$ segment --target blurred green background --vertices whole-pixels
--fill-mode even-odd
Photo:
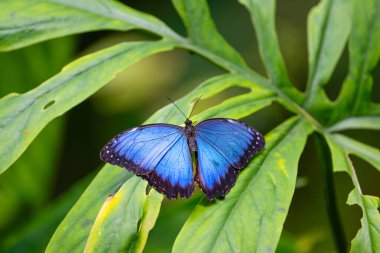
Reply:
[[[178,99],[208,78],[224,72],[220,69],[197,56],[181,50],[174,50],[147,58],[126,71],[118,74],[114,80],[90,98],[48,125],[17,162],[0,177],[0,251],[13,252],[42,252],[50,237],[61,220],[103,164],[99,159],[99,151],[108,140],[121,131],[140,124],[158,109],[169,103],[166,97]],[[76,58],[120,42],[157,38],[141,31],[122,33],[101,31],[57,39],[0,55],[0,97],[12,92],[23,93],[37,86],[58,72],[65,65]],[[323,176],[313,139],[309,138],[305,152],[301,158],[297,187],[278,249],[279,252],[334,252],[335,248],[327,216],[324,192]],[[307,76],[307,53],[306,26],[307,14],[318,1],[293,0],[289,1],[277,1],[277,30],[281,47],[292,81],[300,90],[304,90]],[[241,5],[234,1],[218,0],[209,1],[212,15],[220,32],[243,56],[251,67],[264,76],[265,71],[259,57],[255,36],[248,13]],[[169,252],[174,240],[182,225],[202,196],[199,191],[188,200],[164,201],[158,221],[149,238],[145,252]],[[353,238],[360,226],[361,210],[357,207],[348,207],[345,202],[352,185],[349,177],[342,173],[334,174],[339,209],[344,226],[347,243]],[[185,30],[170,1],[123,1],[132,7],[157,16],[175,30],[184,35]],[[264,134],[291,115],[277,104],[273,105],[245,119]],[[362,161],[354,159],[358,176],[365,194],[380,195],[376,171]],[[347,72],[348,56],[346,49],[327,88],[329,97],[335,99]],[[200,111],[232,95],[246,92],[242,89],[230,89],[216,97],[201,102],[196,111]],[[374,139],[374,132],[350,131],[349,135],[378,147],[379,133]],[[374,101],[380,102],[380,67],[376,68],[374,82]]]

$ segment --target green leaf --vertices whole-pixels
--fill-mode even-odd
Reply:
[[[163,41],[145,42],[123,43],[84,57],[73,62],[65,67],[61,72],[45,82],[38,87],[26,93],[20,95],[16,94],[11,94],[5,97],[0,100],[0,143],[4,143],[0,147],[0,174],[4,171],[24,152],[26,148],[43,128],[54,118],[64,113],[87,98],[111,80],[117,73],[145,57],[158,52],[168,50],[174,46],[173,42]]]
[[[243,76],[231,74],[212,78],[203,83],[188,95],[194,98],[203,94],[207,94],[201,98],[208,98],[227,88],[234,86],[238,86],[251,89],[252,90],[248,93],[230,98],[225,100],[216,106],[209,108],[205,111],[193,117],[192,119],[198,122],[205,119],[219,117],[234,118],[239,119],[248,116],[261,109],[271,104],[277,97],[274,93],[267,89],[261,87],[256,84],[249,81],[245,78]],[[189,100],[188,96],[183,99]]]
[[[331,127],[329,129],[330,132],[336,132],[344,130],[353,129],[365,129],[376,130],[380,130],[380,117],[370,116],[364,116],[362,117],[350,117],[343,120],[337,123]]]
[[[352,154],[357,156],[363,159],[368,162],[372,165],[380,172],[380,150],[350,138],[343,135],[337,134],[332,135],[332,137],[335,141],[345,149],[348,154]]]
[[[17,1],[7,0],[0,1],[0,51],[10,50],[22,47],[45,40],[71,34],[105,29],[120,30],[126,31],[135,28],[139,28],[154,32],[170,38],[178,38],[164,23],[152,16],[139,12],[117,2],[110,0],[83,0],[79,1],[63,0],[51,0],[47,1],[33,0],[21,0]]]
[[[216,76],[207,80],[198,86],[183,98],[179,99],[176,103],[185,113],[190,113],[191,108],[190,101],[193,101],[202,96],[202,100],[212,97],[221,92],[227,89],[235,86],[247,88],[251,90],[248,94],[241,95],[247,102],[249,101],[253,108],[244,104],[235,97],[226,100],[220,104],[210,108],[198,115],[193,115],[192,120],[197,121],[218,115],[221,117],[233,116],[237,118],[241,118],[251,114],[266,105],[269,105],[271,100],[275,99],[274,93],[267,89],[263,88],[256,83],[252,82],[243,76],[236,74],[223,74],[225,75]],[[177,124],[182,124],[184,120],[182,115],[171,103],[165,107],[161,109],[146,122],[171,122]],[[245,111],[240,114],[237,111]]]
[[[352,205],[356,204],[360,206],[363,212],[363,216],[361,220],[361,227],[356,236],[352,241],[351,252],[380,252],[380,215],[378,209],[380,206],[380,202],[378,197],[370,196],[361,194],[358,189],[353,189],[349,195],[347,202],[347,204]]]
[[[283,92],[291,97],[300,104],[303,98],[301,93],[296,89],[292,85],[288,77],[284,61],[280,49],[275,27],[275,0],[239,0],[249,10],[253,24],[255,28],[258,40],[261,58],[262,58],[270,78],[273,82],[275,86],[279,87]]]
[[[59,226],[51,239],[45,252],[82,252],[85,246],[86,240],[94,222],[98,212],[104,201],[108,196],[115,193],[126,180],[132,176],[132,174],[127,172],[126,170],[115,166],[107,165],[102,169],[67,215]]]
[[[145,193],[147,182],[141,183],[141,178],[133,177],[125,183],[117,193],[113,196],[109,196],[99,212],[91,230],[84,252],[142,252],[143,247],[135,243],[140,232],[148,230],[139,228],[141,217],[146,217],[146,213],[144,216],[144,211],[148,209],[144,208],[151,198],[153,191],[147,196]],[[163,197],[156,193],[154,199],[157,206],[159,206]],[[157,217],[159,208],[156,208],[157,211],[153,217],[154,221]],[[145,239],[143,245],[144,247],[146,238]],[[139,250],[136,249],[137,246]]]
[[[329,80],[343,50],[351,28],[351,23],[353,7],[353,0],[322,0],[319,5],[313,8],[308,17],[307,33],[308,33],[309,68],[306,99],[305,104],[308,109],[315,107],[321,107],[321,103],[328,103],[328,99],[323,89],[323,87]]]
[[[344,143],[349,138],[336,134],[333,136],[325,136],[330,148],[330,150],[333,160],[334,171],[346,171],[351,177],[355,188],[350,192],[347,202],[350,205],[357,204],[362,208],[363,216],[361,220],[362,228],[361,228],[352,242],[351,248],[351,252],[379,252],[380,224],[380,217],[377,208],[379,208],[379,199],[376,197],[363,195],[361,189],[353,164],[349,157],[350,150],[340,145],[339,141]]]
[[[203,0],[184,1],[180,0],[172,0],[173,3],[178,13],[182,19],[187,29],[190,41],[196,46],[202,48],[202,50],[207,50],[224,59],[246,69],[247,67],[243,59],[224,39],[217,30],[209,12],[207,1]],[[218,64],[218,60],[214,63]]]
[[[263,153],[257,156],[243,171],[239,177],[236,184],[229,194],[222,200],[218,200],[213,203],[203,200],[196,208],[185,224],[177,238],[173,247],[173,252],[274,252],[287,214],[294,191],[298,164],[298,160],[302,152],[308,135],[312,129],[308,123],[295,117],[279,126],[266,136],[267,145]]]
[[[372,73],[378,62],[380,55],[380,2],[376,0],[365,0],[363,1],[355,1],[355,12],[353,16],[353,27],[349,43],[350,60],[349,71],[349,75],[345,81],[341,92],[338,99],[339,110],[335,110],[336,117],[339,118],[346,116],[347,112],[351,115],[364,115],[370,113],[372,106],[371,98],[373,78]]]
[[[198,116],[194,117],[194,120],[199,122],[201,119],[216,118],[220,117],[231,118],[242,118],[250,115],[270,105],[276,98],[272,93],[266,95],[253,92],[235,97],[225,100],[216,107],[211,108],[207,110]]]

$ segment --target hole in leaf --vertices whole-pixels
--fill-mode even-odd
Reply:
[[[45,110],[51,106],[55,103],[55,100],[52,100],[48,102],[43,108]]]

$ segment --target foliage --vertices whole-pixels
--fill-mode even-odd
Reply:
[[[6,171],[20,156],[50,121],[66,112],[90,96],[115,77],[117,73],[149,55],[178,48],[193,52],[224,69],[226,73],[207,80],[177,102],[188,113],[194,100],[202,94],[205,100],[233,86],[246,87],[250,92],[232,97],[194,116],[194,120],[216,117],[242,118],[269,106],[275,101],[294,114],[266,135],[267,147],[242,172],[235,186],[223,201],[208,202],[204,199],[198,204],[178,235],[173,246],[173,252],[250,252],[254,249],[259,252],[275,252],[294,192],[299,160],[309,136],[316,133],[326,170],[332,171],[326,181],[330,196],[334,195],[332,172],[345,171],[352,179],[354,187],[346,203],[359,205],[362,210],[361,228],[351,243],[351,252],[380,252],[380,231],[379,198],[363,194],[350,155],[361,158],[380,171],[380,150],[338,132],[349,129],[365,129],[380,130],[380,105],[371,101],[373,79],[371,74],[380,58],[380,2],[375,0],[356,1],[352,0],[322,0],[309,14],[307,27],[308,31],[309,70],[306,92],[302,93],[293,86],[288,76],[275,31],[275,0],[241,0],[251,17],[256,32],[260,53],[269,78],[263,77],[248,67],[243,58],[217,31],[205,0],[188,1],[173,0],[173,4],[187,30],[188,37],[182,37],[157,18],[110,0],[84,0],[80,1],[60,0],[41,1],[37,0],[2,0],[0,4],[0,50],[7,51],[66,35],[106,29],[124,31],[135,29],[145,30],[161,38],[154,41],[124,42],[77,59],[37,87],[23,94],[10,94],[0,99],[0,173]],[[105,165],[59,225],[47,247],[47,252],[102,252],[117,251],[142,252],[150,231],[155,224],[163,196],[152,190],[146,193],[146,182],[114,166]],[[350,60],[349,69],[338,98],[331,102],[324,90],[347,43]],[[160,122],[179,124],[182,119],[172,106],[166,106],[149,118],[145,123]],[[335,231],[338,249],[344,250],[345,246],[339,239],[339,231]],[[338,218],[332,209],[332,219],[339,226]]]

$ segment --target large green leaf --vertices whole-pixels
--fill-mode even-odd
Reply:
[[[309,70],[305,106],[310,109],[316,108],[321,109],[321,103],[326,103],[328,99],[322,87],[327,83],[331,76],[346,43],[351,27],[351,20],[353,4],[353,0],[322,0],[310,13],[308,19],[308,30]]]
[[[302,104],[302,94],[295,89],[292,85],[288,77],[284,61],[281,54],[277,36],[275,26],[275,0],[240,0],[241,3],[244,4],[249,11],[255,28],[259,44],[260,53],[270,78],[273,80],[274,85],[279,87],[286,94],[293,98],[298,103]]]
[[[123,43],[79,59],[66,66],[61,72],[45,82],[38,87],[26,93],[20,95],[16,94],[11,94],[5,97],[0,100],[0,143],[4,143],[0,147],[0,173],[7,169],[21,154],[37,135],[46,124],[56,117],[62,114],[84,100],[110,81],[117,73],[143,58],[154,53],[171,49],[174,44],[168,41],[159,41],[155,42],[145,42]]]
[[[307,122],[296,118],[292,118],[279,126],[266,136],[267,145],[263,153],[257,156],[243,171],[239,177],[235,186],[225,198],[214,202],[202,201],[196,208],[183,227],[174,244],[173,252],[274,252],[287,214],[294,191],[299,158],[302,152],[308,135],[312,129]]]
[[[242,95],[231,98],[224,101],[217,107],[210,108],[199,116],[195,116],[194,118],[196,121],[200,121],[200,119],[204,119],[221,117],[232,118],[242,118],[250,115],[257,111],[270,105],[276,98],[273,94],[263,94],[253,92],[246,94]]]
[[[167,37],[177,38],[177,37],[164,23],[152,16],[139,12],[117,2],[110,0],[83,0],[79,1],[63,0],[50,0],[46,1],[34,0],[21,0],[17,1],[7,0],[0,1],[0,51],[15,49],[41,41],[66,35],[89,31],[109,29],[126,31],[137,27],[143,29],[149,30]]]
[[[251,91],[245,94],[227,99],[220,104],[216,106],[209,108],[204,112],[198,115],[193,115],[192,120],[197,121],[207,118],[219,116],[241,118],[253,113],[277,98],[269,89],[263,88],[258,84],[246,79],[244,76],[236,74],[226,74],[211,78],[202,83],[187,95],[176,102],[177,105],[186,113],[190,113],[190,102],[200,97],[203,99],[209,98],[231,87],[237,86],[250,89]],[[183,116],[173,105],[169,104],[151,117],[147,122],[170,122],[179,124],[184,122]],[[244,98],[247,103],[239,103],[238,98]],[[171,110],[169,111],[174,114],[168,114],[165,110]],[[178,117],[173,117],[174,115]]]
[[[355,1],[355,14],[353,20],[353,27],[349,43],[350,61],[349,70],[349,74],[343,85],[342,91],[339,96],[338,101],[339,110],[333,111],[338,119],[348,115],[363,115],[370,114],[373,106],[371,101],[372,85],[372,72],[378,63],[380,55],[380,2],[376,0],[365,0],[363,1]],[[377,115],[379,115],[380,110],[377,108]]]

